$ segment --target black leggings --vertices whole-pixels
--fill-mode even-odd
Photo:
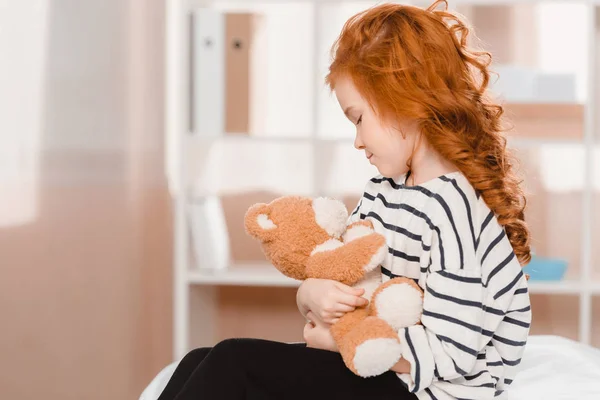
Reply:
[[[307,348],[305,344],[291,344],[255,339],[229,339],[221,342],[213,348],[202,348],[191,351],[182,360],[158,400],[266,400],[311,399],[315,400],[328,399],[375,399],[414,400],[416,396],[408,392],[403,383],[392,371],[373,378],[362,378],[355,375],[346,367],[338,353],[311,348]]]

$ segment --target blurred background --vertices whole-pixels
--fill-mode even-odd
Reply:
[[[243,232],[243,215],[251,204],[287,194],[335,196],[353,209],[367,179],[377,173],[352,146],[354,130],[323,83],[332,44],[346,19],[376,2],[351,0],[243,1],[155,0],[0,0],[0,355],[0,399],[135,399],[162,368],[194,347],[231,337],[257,337],[285,341],[301,341],[303,322],[295,307],[295,283],[266,263],[257,243]],[[527,216],[533,234],[534,258],[530,266],[534,335],[558,335],[600,347],[600,134],[599,121],[600,1],[461,0],[448,3],[470,21],[481,44],[494,55],[492,93],[504,106],[510,124],[509,144],[518,156],[529,200]],[[426,6],[431,2],[404,2]]]

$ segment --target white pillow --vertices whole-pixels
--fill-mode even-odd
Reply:
[[[139,400],[156,400],[160,395],[166,386],[174,372],[179,363],[179,360],[168,365],[162,369],[146,388],[145,388],[140,397]]]

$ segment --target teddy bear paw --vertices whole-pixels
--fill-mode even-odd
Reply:
[[[387,322],[395,331],[418,323],[421,318],[423,306],[423,301],[422,292],[413,286],[407,283],[400,283],[396,284],[391,284],[379,290],[374,296],[372,309],[378,317]]]
[[[353,361],[354,368],[359,376],[364,377],[371,377],[380,375],[388,371],[400,360],[402,353],[401,345],[397,339],[389,338],[368,339],[357,347]]]
[[[377,249],[370,259],[366,266],[365,264],[364,271],[369,272],[373,270],[385,262],[385,258],[388,253],[388,248],[383,237],[378,235],[374,235],[373,239],[375,246]]]

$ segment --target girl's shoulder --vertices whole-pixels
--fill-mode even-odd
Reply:
[[[439,221],[446,222],[456,227],[458,221],[467,221],[472,226],[476,226],[480,225],[487,219],[495,219],[495,217],[481,195],[472,185],[462,172],[456,171],[438,177],[422,186],[432,200],[429,204],[431,211],[432,217]]]
[[[443,225],[455,221],[468,221],[476,225],[480,224],[487,218],[495,218],[479,192],[474,188],[464,174],[459,171],[447,173],[414,186],[406,185],[407,174],[392,178],[381,175],[377,175],[371,178],[364,187],[363,198],[372,202],[378,197],[385,203],[399,202],[404,203],[404,208],[409,208],[428,217],[432,221]]]

